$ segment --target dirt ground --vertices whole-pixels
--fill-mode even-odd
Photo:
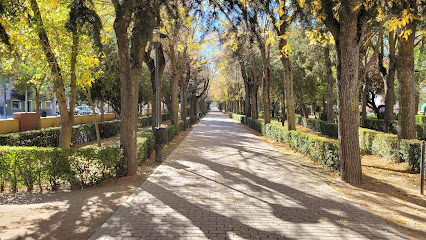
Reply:
[[[263,136],[257,136],[271,145],[276,149],[282,152],[292,152],[300,157],[294,159],[302,167],[309,171],[313,176],[321,179],[332,187],[343,193],[349,198],[376,216],[382,219],[397,230],[404,234],[409,238],[418,240],[422,239],[426,239],[426,196],[420,195],[420,181],[418,175],[408,170],[408,165],[405,163],[397,163],[379,156],[369,155],[362,156],[363,185],[353,186],[341,180],[338,174],[321,166],[312,160],[302,154],[290,149],[283,144],[274,141]],[[298,125],[297,130],[312,133],[313,131],[302,126]],[[247,127],[248,130],[255,132]]]
[[[139,167],[137,176],[114,179],[99,185],[78,190],[37,193],[28,193],[22,192],[15,194],[0,194],[0,240],[11,239],[58,239],[63,240],[88,239],[118,208],[144,181],[155,169],[159,165],[152,157]],[[182,132],[163,149],[163,157],[167,157],[183,140],[189,131]],[[117,137],[103,140],[103,144],[107,145],[117,141]]]

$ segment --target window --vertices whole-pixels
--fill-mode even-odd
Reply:
[[[16,110],[21,109],[21,102],[19,101],[12,101],[12,109]]]
[[[52,107],[51,101],[47,101],[45,102],[46,106],[46,109],[51,109]]]

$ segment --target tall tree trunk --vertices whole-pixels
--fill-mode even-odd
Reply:
[[[416,139],[416,126],[415,117],[417,110],[415,107],[415,95],[416,89],[415,85],[414,68],[414,45],[416,29],[416,23],[412,22],[407,25],[407,29],[412,31],[408,38],[409,39],[401,38],[399,40],[397,66],[397,71],[399,83],[399,108],[400,122],[399,120],[401,139]]]
[[[169,116],[170,119],[172,115],[173,117],[173,112],[171,98],[168,94],[168,96],[164,96],[165,102]]]
[[[36,30],[38,35],[39,43],[42,48],[49,65],[50,70],[52,75],[55,92],[55,94],[58,100],[59,109],[61,116],[61,127],[59,141],[59,147],[70,148],[71,141],[72,127],[74,120],[74,109],[76,93],[76,83],[75,79],[71,78],[71,99],[70,110],[68,111],[67,101],[65,88],[61,70],[58,63],[56,56],[51,47],[49,39],[44,27],[43,21],[37,1],[38,0],[30,0],[31,8],[34,14],[33,18],[36,25]],[[73,45],[72,52],[77,52],[77,48],[75,42],[79,43],[78,42],[78,37],[76,40],[76,35],[74,35],[73,40]]]
[[[127,175],[134,176],[137,172],[137,158],[136,145],[138,101],[139,82],[140,78],[142,65],[144,60],[144,51],[147,43],[151,38],[155,22],[154,9],[141,2],[135,2],[132,6],[129,2],[119,3],[122,1],[113,1],[116,17],[114,24],[114,28],[117,41],[118,53],[118,57],[120,65],[120,76],[121,106],[121,110],[120,143],[121,147],[124,151],[124,158],[127,163]],[[129,27],[133,27],[131,35],[129,38]]]
[[[104,104],[105,104],[103,100],[100,101],[101,106],[99,107],[101,107],[100,112],[101,110],[101,122],[105,121],[105,117],[103,116],[105,116],[104,112],[105,114]]]
[[[309,118],[308,110],[307,109],[306,104],[302,103],[304,104],[300,104],[300,109],[303,117],[305,118]]]
[[[179,106],[178,91],[179,93],[178,81],[179,75],[177,75],[173,77],[171,81],[171,98],[173,113],[172,117],[171,115],[172,124],[176,126],[176,134],[180,133],[179,132],[177,125],[178,127],[178,118],[179,120],[178,114],[179,110]]]
[[[368,98],[369,86],[369,78],[365,78],[365,82],[363,85],[361,98],[362,104],[361,121],[361,126],[365,128],[366,126],[367,117],[367,113],[366,111]]]
[[[245,116],[250,117],[251,117],[251,87],[249,83],[245,81],[244,80],[245,88],[245,95],[244,108],[244,112]]]
[[[270,93],[270,70],[268,65],[264,71],[263,88],[263,93],[264,113],[264,123],[265,125],[271,122],[271,116]]]
[[[369,96],[368,96],[370,85],[370,80],[368,76],[368,71],[367,67],[368,63],[366,51],[363,51],[361,47],[360,49],[359,58],[359,64],[358,68],[359,72],[359,82],[364,82],[361,95],[362,108],[361,109],[361,126],[365,128],[366,127],[367,119],[367,105]],[[364,60],[364,66],[362,63]]]
[[[334,81],[332,73],[332,66],[329,51],[329,46],[327,45],[324,49],[324,53],[325,61],[327,76],[327,122],[330,123],[334,123],[334,93],[333,91]]]
[[[37,130],[41,129],[41,125],[40,112],[40,93],[38,87],[35,87],[35,93],[36,109],[36,128]]]
[[[382,48],[381,53],[379,56],[379,69],[382,75],[384,81],[385,91],[385,102],[384,125],[384,132],[389,132],[389,128],[390,124],[393,119],[393,110],[395,102],[395,88],[394,84],[396,71],[396,39],[394,31],[390,31],[388,39],[389,45],[389,66],[387,71],[384,67],[383,60],[384,51],[383,46],[383,40],[381,44]]]
[[[182,94],[181,113],[181,119],[183,122],[183,126],[184,126],[183,130],[185,131],[187,128],[188,127],[186,122],[187,114],[187,84],[183,84],[185,85],[180,85],[182,86],[181,90]]]
[[[99,128],[97,119],[97,115],[95,111],[95,105],[92,99],[91,95],[91,91],[90,86],[87,86],[85,91],[84,92],[88,101],[93,112],[94,121],[96,134],[97,144],[98,147],[101,147],[101,140]]]
[[[254,86],[253,89],[251,97],[251,99],[252,105],[251,103],[252,108],[251,113],[252,111],[252,118],[254,119],[258,119],[258,100],[257,102],[258,96],[258,86]]]
[[[284,74],[283,79],[284,77],[284,89],[286,93],[285,96],[286,108],[288,123],[288,129],[289,131],[294,130],[296,130],[295,111],[294,103],[293,82],[291,65],[290,60],[287,56],[282,56],[281,61],[283,66]],[[280,46],[285,45],[287,41],[281,39],[280,42]],[[281,42],[284,41],[286,42]]]
[[[340,164],[341,178],[345,181],[357,185],[362,183],[362,174],[360,153],[359,140],[359,128],[358,85],[359,43],[358,21],[359,11],[358,1],[353,1],[340,8],[339,14],[346,17],[340,18],[340,30],[338,39],[336,39],[337,65],[338,80],[337,84],[338,100],[338,124],[340,151]]]

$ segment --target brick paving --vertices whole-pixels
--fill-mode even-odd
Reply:
[[[286,154],[280,153],[248,131],[242,126],[218,112],[210,112],[190,133],[186,138],[168,158],[90,239],[260,239],[406,239],[404,236],[324,183],[297,166],[291,159],[297,157],[290,153]]]

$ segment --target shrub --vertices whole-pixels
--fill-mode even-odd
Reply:
[[[242,117],[240,121],[244,124],[255,130],[260,133],[263,133],[263,128],[264,124],[261,122],[257,120],[247,117]]]
[[[5,146],[26,146],[49,147],[58,147],[59,143],[60,127],[54,127],[52,128],[47,128],[39,130],[27,131],[23,132],[15,133],[4,134],[0,135],[0,145]],[[89,123],[85,124],[74,125],[72,129],[71,146],[91,141],[96,140],[96,132],[94,123]],[[113,121],[99,122],[99,126],[100,134],[101,138],[107,138],[115,136],[119,133],[120,127],[120,120],[115,120]]]
[[[257,131],[263,133],[263,135],[276,141],[284,143],[291,148],[301,152],[324,166],[338,171],[340,167],[339,158],[339,145],[337,140],[325,138],[305,133],[301,133],[294,131],[289,131],[281,126],[270,124],[264,125],[259,121],[243,116],[241,121],[245,124]]]
[[[26,146],[49,147],[58,147],[59,143],[60,127],[53,127],[51,128],[46,128],[39,130],[35,130],[15,133],[3,134],[0,135],[0,146]],[[71,146],[72,146],[96,140],[96,131],[94,123],[82,124],[74,125],[72,129]],[[120,130],[120,120],[114,120],[112,121],[98,122],[101,137],[102,139],[116,136]],[[152,124],[152,118],[150,117],[142,117],[138,118],[138,127],[145,127]],[[167,113],[162,115],[164,121],[169,120],[169,114]]]
[[[401,160],[408,162],[409,165],[411,169],[412,170],[420,174],[421,149],[421,142],[416,140],[402,140],[400,146],[400,152]]]
[[[55,189],[58,184],[65,183],[71,185],[88,185],[96,183],[109,178],[117,176],[116,166],[121,160],[121,149],[117,146],[110,147],[71,149],[32,147],[12,147],[2,146],[0,149],[0,156],[2,164],[0,166],[0,176],[3,190],[5,182],[10,182],[12,191],[14,191],[25,184],[30,192],[35,184],[41,186],[46,183],[50,184],[51,188]]]
[[[416,115],[416,123],[421,124],[426,124],[426,115]]]
[[[417,140],[407,140],[403,139],[400,143],[400,147],[399,152],[397,147],[398,143],[397,135],[393,134],[388,134],[368,129],[360,128],[359,134],[360,140],[360,145],[361,149],[367,152],[372,154],[379,155],[385,158],[397,161],[401,160],[407,162],[412,170],[419,172],[420,166],[421,146],[421,142]]]
[[[366,122],[366,128],[371,129],[377,131],[383,132],[384,128],[384,120],[380,119],[367,119]],[[396,121],[391,121],[389,127],[389,133],[396,134],[397,134],[397,130],[398,122]]]
[[[316,119],[305,118],[299,115],[296,115],[296,122],[299,124],[318,132],[333,138],[338,138],[338,124],[330,123],[328,123],[325,121],[320,120]]]
[[[140,164],[146,160],[151,154],[155,146],[155,142],[154,133],[151,131],[144,131],[138,133],[137,142],[137,151],[138,163]]]
[[[33,188],[33,184],[37,184],[41,188],[42,185],[49,184],[53,190],[58,185],[63,184],[73,186],[77,185],[82,186],[96,184],[110,178],[118,177],[123,175],[122,156],[122,149],[118,146],[112,146],[88,148],[73,148],[69,149],[37,147],[18,147],[0,146],[0,181],[1,191],[3,191],[6,182],[9,182],[13,192],[25,185],[30,192]],[[138,163],[141,163],[149,157],[155,145],[154,135],[152,131],[138,132],[137,141],[137,149]]]
[[[399,153],[397,149],[398,140],[396,135],[392,134],[388,134],[368,129],[360,128],[359,131],[359,138],[360,148],[364,151],[371,154],[379,155],[385,158],[395,160],[399,160]]]

